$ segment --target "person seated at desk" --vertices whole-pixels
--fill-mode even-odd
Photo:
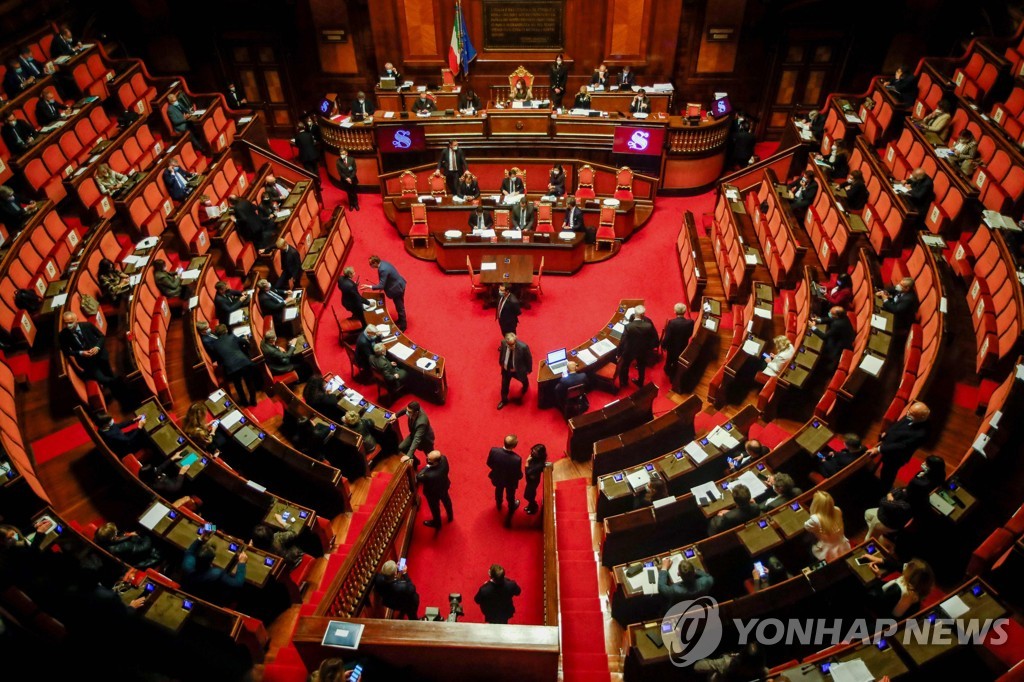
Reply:
[[[795,348],[785,335],[780,335],[773,338],[774,352],[768,353],[768,357],[763,359],[765,365],[761,372],[769,377],[778,376],[789,364],[795,354]]]
[[[180,462],[183,457],[181,454],[177,454],[158,465],[146,464],[141,467],[138,473],[138,479],[154,492],[169,500],[174,500],[170,503],[176,508],[186,505],[193,510],[201,505],[201,501],[188,495],[180,496],[181,491],[187,479],[186,475],[192,465],[180,466]],[[173,468],[174,473],[169,475],[168,471]]]
[[[224,432],[213,427],[207,420],[209,412],[204,401],[196,401],[189,406],[182,424],[182,429],[186,436],[209,453],[216,456],[227,446],[230,440]]]
[[[561,163],[555,163],[549,172],[547,191],[548,196],[562,197],[565,193],[566,179],[565,171]]]
[[[64,119],[70,115],[71,107],[57,100],[52,88],[48,88],[37,102],[35,107],[36,119],[40,126],[46,126],[56,121]]]
[[[373,346],[377,341],[380,333],[375,325],[367,325],[360,333],[357,338],[355,346],[355,362],[356,366],[365,372],[370,369],[370,359],[373,354]]]
[[[162,174],[162,179],[170,197],[176,201],[182,201],[193,191],[194,186],[191,182],[196,176],[196,174],[183,169],[178,158],[170,159],[167,167]]]
[[[466,200],[480,199],[480,191],[477,178],[467,169],[460,177],[456,185],[455,191],[454,195]]]
[[[187,131],[190,125],[195,119],[195,115],[190,109],[188,100],[178,93],[172,92],[167,97],[168,104],[166,108],[166,114],[173,130],[178,133],[183,133]],[[198,134],[193,142],[199,143]]]
[[[360,116],[364,118],[373,115],[376,109],[376,105],[374,101],[366,96],[365,92],[359,91],[356,97],[352,102],[350,110],[353,117]]]
[[[520,200],[518,204],[513,207],[511,211],[511,228],[517,230],[528,232],[534,230],[536,221],[536,206],[524,195]]]
[[[120,269],[118,265],[104,256],[99,263],[97,275],[100,292],[100,298],[114,304],[120,303],[127,295],[131,289],[130,277]]]
[[[527,86],[525,79],[521,78],[517,80],[517,81],[512,91],[512,95],[511,99],[514,101],[529,101],[533,99],[531,88]]]
[[[380,79],[391,78],[395,80],[396,84],[400,86],[402,83],[402,76],[392,62],[386,62],[384,66],[384,71],[380,74]]]
[[[591,110],[591,97],[586,85],[582,85],[574,99],[573,109],[578,109]]]
[[[128,181],[128,176],[112,170],[108,164],[102,163],[98,167],[94,177],[101,194],[108,195],[113,195],[125,186]]]
[[[895,71],[894,78],[883,82],[885,88],[893,93],[898,102],[903,105],[909,105],[913,103],[917,93],[917,86],[918,80],[917,76],[912,73],[906,72],[902,67],[898,67]]]
[[[0,185],[0,222],[8,228],[12,238],[23,229],[32,214],[38,208],[35,201],[25,201],[6,185]]]
[[[908,500],[907,488],[897,487],[888,492],[879,502],[877,507],[865,510],[864,517],[867,527],[864,542],[873,538],[881,540],[885,536],[892,535],[905,527],[913,517],[913,510]]]
[[[731,472],[739,470],[757,459],[762,457],[770,452],[770,448],[763,445],[758,439],[750,439],[744,442],[743,450],[734,457],[727,458],[727,471]]]
[[[273,289],[270,282],[265,279],[260,279],[257,286],[259,290],[258,301],[263,316],[273,316],[275,328],[283,328],[286,322],[284,315],[285,309],[290,305],[294,304],[296,300],[290,291]]]
[[[25,73],[37,79],[43,77],[46,71],[44,64],[35,59],[30,46],[24,45],[19,49],[18,54],[17,61],[21,66]]]
[[[832,367],[838,364],[843,351],[853,349],[856,334],[847,314],[846,309],[841,306],[835,306],[830,309],[827,317],[821,319],[813,315],[810,319],[812,325],[811,332],[822,340],[821,356],[829,362],[827,366]],[[825,331],[819,330],[818,325],[822,325],[826,327]]]
[[[849,162],[850,154],[845,141],[840,139],[835,141],[832,146],[830,155],[827,157],[818,156],[817,161],[818,165],[824,167],[826,173],[830,179],[842,178],[846,177],[849,171]]]
[[[13,156],[18,156],[29,150],[36,141],[38,133],[26,120],[17,117],[12,109],[7,115],[0,133],[4,143]]]
[[[311,408],[332,421],[341,422],[344,418],[346,412],[339,404],[337,397],[330,395],[326,389],[326,383],[322,375],[314,373],[309,378],[304,386],[302,396],[305,403]]]
[[[829,448],[817,454],[819,460],[818,469],[819,473],[826,478],[834,475],[857,459],[866,451],[866,447],[862,444],[860,437],[852,433],[843,435],[844,446],[842,450],[836,451]]]
[[[596,240],[596,228],[585,226],[583,211],[578,205],[574,196],[568,196],[566,200],[566,206],[564,219],[561,229],[564,231],[583,232],[585,236],[585,242],[592,245]]]
[[[227,323],[230,317],[233,312],[247,307],[251,293],[248,291],[244,292],[236,290],[230,288],[227,282],[223,281],[218,281],[215,286],[214,306],[218,320]]]
[[[696,568],[690,561],[684,559],[678,564],[677,573],[680,583],[673,583],[669,572],[672,564],[672,557],[664,557],[661,561],[660,568],[658,572],[658,594],[666,600],[666,606],[671,606],[685,600],[689,600],[708,595],[713,587],[714,581],[713,577],[701,570]]]
[[[858,211],[864,208],[869,198],[869,193],[861,170],[852,170],[847,177],[847,182],[841,186],[847,196],[840,202],[847,211]]]
[[[232,217],[238,230],[239,236],[251,244],[259,251],[265,251],[275,242],[277,227],[273,218],[268,216],[264,208],[257,208],[249,199],[233,194],[228,197],[228,203],[232,211]]]
[[[110,414],[104,411],[95,413],[93,419],[99,435],[105,444],[119,457],[135,453],[147,447],[149,442],[142,426],[145,422],[145,415],[140,415],[117,424]],[[124,430],[137,423],[139,427],[128,431]]]
[[[790,206],[796,216],[800,219],[802,219],[808,208],[813,202],[819,189],[813,171],[806,169],[797,179],[790,183],[788,187],[791,195],[791,201]]]
[[[922,602],[933,589],[935,580],[933,571],[927,563],[919,559],[912,559],[905,564],[899,577],[871,590],[869,598],[878,613],[889,615],[897,619],[902,618],[919,610]],[[885,565],[889,563],[878,554],[865,554],[872,572],[881,577],[888,570],[896,569],[896,565]]]
[[[472,115],[481,109],[481,101],[478,95],[469,86],[463,88],[458,101],[458,106],[460,111]]]
[[[361,435],[363,440],[362,447],[364,454],[368,454],[375,450],[377,446],[376,437],[373,430],[373,422],[360,416],[359,412],[352,410],[347,411],[342,419],[342,424],[351,430]]]
[[[791,476],[785,473],[779,473],[767,476],[766,483],[769,488],[754,499],[762,513],[778,508],[802,493],[801,489],[797,488]]]
[[[415,100],[410,110],[418,115],[429,114],[437,109],[436,105],[433,99],[429,98],[426,91],[419,93],[419,97]]]
[[[35,83],[37,77],[28,74],[16,58],[12,58],[8,60],[6,72],[3,81],[3,88],[9,98],[14,98]]]
[[[640,89],[631,102],[630,107],[630,114],[649,114],[651,110],[649,97],[648,99],[645,89]]]
[[[895,286],[875,293],[882,299],[882,309],[893,314],[893,330],[894,334],[904,335],[913,323],[915,318],[919,303],[917,297],[913,277],[904,277]]]
[[[200,528],[200,535],[186,550],[181,564],[182,586],[185,590],[201,598],[217,602],[233,601],[235,592],[245,584],[246,568],[248,556],[244,549],[238,554],[235,566],[229,572],[213,565],[216,555],[216,549],[208,540],[214,533],[204,534]]]
[[[597,69],[593,73],[590,82],[591,86],[598,87],[605,89],[611,84],[612,80],[611,75],[608,71],[606,64],[601,63]]]
[[[617,84],[620,89],[627,89],[632,88],[635,84],[635,72],[632,71],[630,66],[628,64],[623,66],[622,71],[621,71],[617,80]]]
[[[852,279],[848,273],[842,273],[837,276],[835,283],[831,287],[827,287],[827,284],[814,286],[813,295],[815,299],[815,307],[821,314],[826,314],[834,307],[839,306],[846,310],[851,310],[853,301]]]
[[[810,110],[807,115],[807,120],[810,131],[816,140],[820,140],[822,135],[824,132],[824,127],[827,119],[817,110]]]
[[[376,373],[383,379],[391,393],[401,390],[404,386],[407,378],[407,371],[403,368],[399,367],[397,363],[390,360],[387,356],[387,347],[382,343],[376,343],[373,347],[373,354],[370,358],[370,365],[372,369]]]
[[[265,523],[261,523],[252,530],[252,544],[259,549],[282,557],[290,566],[296,566],[302,561],[304,554],[301,548],[297,546],[298,536],[296,532],[291,530],[280,530]],[[287,527],[289,522],[279,514],[274,517],[280,527]]]
[[[264,201],[269,197],[276,204],[275,209],[280,208],[280,204],[284,203],[290,195],[291,190],[284,184],[279,181],[274,174],[268,174],[264,180],[263,193]]]
[[[655,500],[662,499],[670,495],[667,483],[660,473],[656,471],[650,473],[650,479],[647,485],[634,493],[633,509],[639,509],[653,506]]]
[[[98,528],[94,537],[97,544],[111,554],[137,569],[145,569],[157,566],[161,563],[162,557],[158,550],[153,546],[151,538],[147,535],[140,535],[135,532],[119,533],[116,524],[108,522]]]
[[[558,54],[550,70],[550,99],[554,108],[561,108],[565,92],[568,74],[568,67],[563,63],[563,54]]]
[[[564,415],[566,412],[568,393],[574,387],[579,386],[583,386],[584,394],[581,398],[581,404],[577,413],[580,414],[586,411],[590,406],[585,394],[589,381],[588,375],[584,373],[578,372],[578,363],[571,361],[567,363],[565,376],[561,377],[556,384],[554,390],[556,403],[562,410]]]
[[[910,175],[904,183],[896,187],[898,193],[903,194],[913,210],[922,216],[926,214],[931,203],[935,197],[933,181],[923,168],[916,168]]]
[[[84,49],[82,43],[73,37],[72,33],[69,27],[65,24],[60,27],[60,29],[54,36],[50,46],[50,58],[55,59],[64,56],[73,56],[79,53]]]
[[[925,138],[934,145],[945,143],[949,136],[954,106],[953,102],[947,98],[942,98],[934,109],[920,120],[913,121],[914,126],[925,133]]]
[[[297,375],[299,383],[303,381],[311,374],[311,370],[301,357],[295,357],[297,339],[293,338],[289,342],[286,350],[281,350],[277,344],[278,338],[275,331],[269,330],[265,334],[260,346],[267,367],[274,376],[284,375],[294,371]]]
[[[736,506],[732,509],[719,511],[717,515],[710,520],[708,527],[708,537],[713,536],[751,520],[760,516],[761,511],[757,504],[753,502],[749,488],[743,484],[737,484],[730,487],[733,501]]]
[[[503,179],[501,187],[501,192],[502,200],[511,194],[526,194],[524,182],[518,176],[516,169],[512,168],[508,173],[508,176]]]
[[[174,298],[187,301],[192,295],[192,287],[182,283],[182,276],[183,268],[179,266],[178,270],[172,273],[168,271],[166,262],[162,259],[157,259],[153,261],[154,281],[158,289],[165,297]]]
[[[948,158],[951,163],[958,167],[963,175],[970,177],[973,173],[978,164],[977,158],[978,154],[978,142],[971,130],[965,127],[961,131],[957,138],[950,147],[951,154]]]
[[[484,210],[483,205],[477,205],[474,210],[470,215],[468,222],[468,226],[473,231],[479,231],[492,229],[493,225],[493,219],[491,213]]]

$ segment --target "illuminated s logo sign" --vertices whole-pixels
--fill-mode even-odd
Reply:
[[[330,111],[331,105],[330,100],[325,99],[321,102],[320,109],[321,113],[326,115]]]
[[[410,131],[403,129],[399,129],[395,131],[392,142],[394,148],[399,149],[407,149],[411,147],[412,143]]]
[[[661,633],[664,644],[669,650],[671,662],[678,667],[686,667],[713,654],[721,643],[723,628],[717,601],[710,597],[701,597],[694,600],[683,601],[673,606],[667,613],[661,623]]]
[[[637,130],[632,135],[627,145],[630,149],[640,152],[644,151],[648,148],[649,142],[650,132],[641,130]]]
[[[716,109],[719,114],[723,114],[727,113],[726,108],[725,102],[722,100],[718,100],[716,103]]]

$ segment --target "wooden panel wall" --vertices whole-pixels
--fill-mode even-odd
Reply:
[[[606,48],[606,56],[628,60],[633,67],[646,65],[648,39],[650,32],[650,21],[652,13],[650,10],[651,0],[609,0],[609,23],[607,31],[608,37]]]
[[[314,37],[322,72],[330,74],[358,74],[360,69],[357,57],[351,19],[346,4],[330,0],[310,0],[310,11],[316,33]],[[345,28],[348,33],[348,40],[344,43],[324,43],[319,33],[323,30]]]
[[[398,26],[402,41],[402,62],[407,66],[442,66],[446,61],[447,49],[446,47],[443,60],[440,49],[443,24],[439,4],[441,0],[403,0],[400,4]],[[450,32],[453,22],[453,18],[449,18],[446,22]]]
[[[718,0],[708,4],[703,28],[696,71],[700,73],[731,73],[734,69],[746,3],[746,0]],[[729,41],[717,42],[709,40],[710,28],[721,28],[732,29],[732,37]]]

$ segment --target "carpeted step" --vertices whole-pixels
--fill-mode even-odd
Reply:
[[[595,552],[590,549],[585,550],[562,548],[558,548],[558,555],[559,561],[596,561]]]
[[[556,482],[556,493],[560,490],[562,490],[580,487],[585,488],[589,482],[587,478],[575,478]]]
[[[599,654],[595,653],[563,652],[562,657],[563,669],[567,670],[571,669],[578,670],[599,670],[603,667],[607,671],[608,665],[608,657],[606,653]]]
[[[601,608],[600,600],[595,595],[587,596],[568,596],[562,597],[560,594],[559,601],[559,610],[563,613],[600,612]]]
[[[562,644],[563,652],[597,654],[605,654],[604,622],[600,614],[595,614],[591,617],[580,615],[564,620],[561,625],[562,629]]]
[[[295,665],[287,665],[271,663],[264,666],[262,677],[263,682],[305,682],[307,678],[308,674],[304,667]]]

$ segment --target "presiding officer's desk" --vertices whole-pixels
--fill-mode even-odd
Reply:
[[[463,234],[459,237],[449,238],[442,234],[433,233],[435,257],[441,270],[447,273],[467,271],[466,260],[468,256],[475,273],[480,270],[481,260],[487,256],[528,255],[533,259],[532,270],[539,270],[541,259],[544,259],[544,272],[551,274],[573,274],[583,266],[586,247],[584,233],[574,232],[571,240],[562,240],[557,233],[539,237],[529,232],[520,239],[509,239],[502,237],[499,231],[494,238],[484,238],[471,234]]]

